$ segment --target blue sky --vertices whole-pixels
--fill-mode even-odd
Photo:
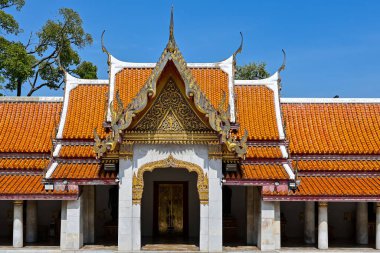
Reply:
[[[106,55],[101,52],[100,37],[102,31],[106,30],[105,40],[108,50],[119,60],[138,62],[156,62],[167,42],[170,11],[170,6],[174,5],[175,29],[176,40],[187,62],[213,62],[222,60],[230,56],[240,44],[239,31],[244,33],[244,46],[242,54],[238,55],[238,65],[252,62],[266,62],[270,72],[274,72],[282,63],[282,47],[287,51],[287,66],[282,75],[282,97],[332,97],[337,94],[341,97],[380,97],[380,0],[312,0],[304,1],[292,0],[286,1],[276,0],[254,1],[178,1],[157,1],[43,0],[34,1],[28,0],[24,8],[19,12],[13,12],[25,33],[19,37],[24,41],[31,31],[37,31],[47,19],[57,17],[58,9],[62,7],[74,8],[80,14],[84,22],[84,29],[94,36],[94,44],[80,51],[82,59],[94,62],[98,67],[98,78],[108,78],[107,72]],[[42,89],[34,95],[59,96],[64,92]]]

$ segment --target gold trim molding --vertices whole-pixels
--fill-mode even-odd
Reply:
[[[176,159],[170,154],[167,159],[152,162],[145,164],[139,168],[137,172],[135,172],[133,176],[132,187],[132,198],[133,204],[141,204],[141,202],[144,186],[144,181],[143,176],[145,172],[150,171],[150,172],[158,168],[178,168],[185,169],[189,172],[197,172],[197,186],[200,202],[203,206],[208,204],[208,178],[207,174],[203,172],[203,170],[200,166],[193,163],[180,160]]]
[[[328,202],[318,202],[319,207],[327,207],[328,206]]]

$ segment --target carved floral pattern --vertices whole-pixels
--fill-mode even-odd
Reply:
[[[134,129],[138,131],[155,131],[159,130],[164,131],[186,131],[190,132],[195,131],[208,131],[209,129],[198,117],[193,111],[187,103],[173,80],[170,79],[161,93],[157,98],[151,108]]]

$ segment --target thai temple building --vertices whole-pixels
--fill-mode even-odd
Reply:
[[[295,247],[305,247],[324,250],[337,247],[380,249],[380,99],[314,98],[285,98],[281,96],[281,72],[285,67],[285,63],[269,78],[257,80],[235,80],[236,57],[242,51],[242,45],[227,60],[207,63],[187,63],[175,41],[172,14],[168,42],[156,63],[137,63],[118,60],[103,46],[103,51],[108,55],[109,78],[105,80],[78,79],[65,72],[64,97],[0,97],[0,250],[18,248],[33,250],[52,249],[59,251],[72,251],[99,248],[103,251],[146,251],[153,250],[214,252],[248,250],[272,251]]]

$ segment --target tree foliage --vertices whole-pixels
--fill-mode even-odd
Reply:
[[[235,79],[238,80],[254,80],[266,78],[270,76],[269,72],[266,69],[266,63],[260,62],[262,63],[250,63],[243,66],[237,66],[236,69]]]
[[[76,74],[80,77],[87,78],[96,78],[96,74],[97,68],[91,63],[85,61],[81,63],[81,59],[77,51],[92,43],[92,36],[84,31],[83,27],[83,23],[78,13],[71,9],[65,8],[59,9],[59,18],[55,20],[49,19],[37,33],[32,33],[28,41],[24,43],[17,41],[10,41],[0,35],[0,81],[2,80],[5,85],[4,87],[12,91],[17,89],[17,96],[20,96],[23,89],[28,88],[27,92],[27,96],[31,95],[36,91],[43,87],[58,90],[64,82],[60,66],[70,73]],[[0,21],[0,28],[7,33],[16,33],[21,32],[15,19],[11,22],[4,22]],[[13,6],[19,9],[23,6],[25,0],[0,0],[0,7],[8,8]],[[10,21],[13,17],[7,14]],[[91,71],[86,74],[85,71]],[[27,83],[29,87],[25,87]]]
[[[97,67],[90,62],[86,61],[83,61],[82,63],[77,66],[77,68],[72,72],[75,74],[80,78],[85,79],[96,79],[97,77]]]
[[[7,8],[15,7],[18,11],[24,6],[25,2],[24,0],[0,0],[0,27],[5,33],[16,34],[17,34],[22,31],[20,30],[18,22],[16,21],[12,15],[8,14],[3,10]]]

